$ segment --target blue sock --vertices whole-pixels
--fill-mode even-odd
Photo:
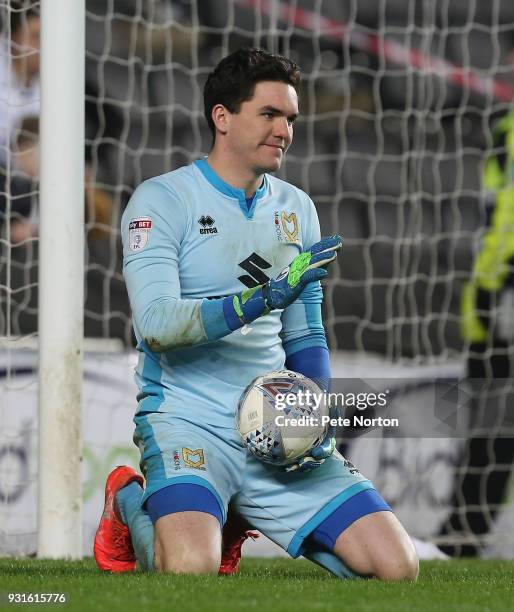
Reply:
[[[133,481],[117,493],[116,496],[122,520],[129,528],[132,542],[135,553],[141,569],[149,571],[154,569],[154,526],[149,516],[141,507],[141,501],[143,490],[137,482]]]

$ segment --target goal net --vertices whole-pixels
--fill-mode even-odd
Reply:
[[[494,225],[499,192],[508,192],[508,165],[514,162],[514,130],[497,139],[497,125],[510,113],[514,97],[514,7],[511,0],[415,2],[395,0],[333,2],[326,0],[87,0],[85,191],[86,223],[85,336],[110,341],[103,374],[86,360],[86,396],[101,374],[114,377],[119,394],[106,400],[107,427],[126,433],[126,440],[97,442],[89,425],[90,408],[85,401],[86,444],[88,451],[85,551],[89,549],[101,499],[101,481],[112,465],[94,462],[111,447],[136,464],[129,448],[135,389],[129,388],[132,335],[128,303],[121,275],[119,220],[131,193],[142,180],[188,163],[209,151],[210,135],[203,117],[202,87],[207,74],[222,56],[242,46],[258,46],[290,56],[301,66],[303,78],[294,142],[279,175],[309,193],[317,207],[323,234],[342,233],[344,244],[338,267],[325,284],[325,323],[337,378],[411,379],[420,385],[403,389],[402,400],[419,412],[435,409],[420,391],[435,378],[463,378],[480,361],[484,370],[474,370],[468,406],[471,426],[480,427],[483,414],[498,414],[497,403],[508,405],[514,350],[512,300],[506,273],[511,258],[502,259],[502,286],[483,292],[490,302],[473,303],[487,335],[479,340],[462,334],[462,299],[467,287],[476,286],[478,261]],[[35,529],[35,391],[33,344],[37,337],[38,201],[37,147],[39,130],[38,40],[30,25],[40,3],[0,0],[2,39],[0,50],[0,215],[0,551],[30,553]],[[512,446],[507,417],[472,433],[438,437],[428,430],[413,438],[360,437],[344,442],[347,455],[384,491],[413,535],[430,538],[453,553],[513,556]],[[493,186],[485,176],[489,159],[498,159],[500,183]],[[510,246],[513,220],[512,210],[496,233]],[[22,507],[22,526],[6,521]],[[495,328],[501,323],[508,331],[498,340]],[[91,390],[98,408],[103,398]]]

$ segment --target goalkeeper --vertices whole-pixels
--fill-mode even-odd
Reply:
[[[291,60],[256,49],[243,49],[225,57],[207,79],[204,91],[205,115],[213,136],[213,147],[207,158],[147,181],[136,190],[123,216],[124,270],[140,357],[135,376],[139,387],[134,439],[141,452],[141,466],[145,481],[130,467],[117,467],[107,479],[105,507],[95,539],[95,558],[101,570],[133,571],[137,557],[141,568],[180,573],[233,573],[238,567],[241,547],[249,526],[259,530],[295,557],[303,555],[341,577],[370,576],[395,580],[417,578],[418,560],[410,538],[372,484],[335,451],[332,438],[325,439],[292,473],[260,462],[248,454],[235,427],[235,412],[240,394],[261,373],[287,367],[327,385],[330,377],[329,356],[321,316],[322,293],[320,284],[342,243],[338,235],[320,240],[319,224],[313,203],[305,193],[271,175],[278,170],[291,143],[298,110],[299,69]]]

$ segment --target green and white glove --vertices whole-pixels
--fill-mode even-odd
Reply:
[[[314,245],[307,251],[301,253],[280,273],[276,279],[272,279],[266,283],[226,298],[223,305],[226,322],[232,331],[275,309],[284,309],[297,299],[306,285],[312,282],[319,281],[326,277],[328,273],[325,268],[336,259],[338,250],[342,247],[342,239],[338,234],[323,239]]]
[[[263,295],[266,305],[270,310],[277,309],[284,309],[297,299],[303,289],[308,283],[320,280],[329,275],[325,267],[337,258],[337,251],[342,247],[342,240],[339,234],[323,239],[312,246],[310,250],[303,252],[296,257],[289,266],[284,269],[276,279],[272,279],[262,286]]]

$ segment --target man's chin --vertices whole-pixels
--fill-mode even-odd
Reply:
[[[259,165],[256,170],[256,174],[271,173],[277,172],[280,169],[282,162],[281,158],[276,160],[260,164]]]

